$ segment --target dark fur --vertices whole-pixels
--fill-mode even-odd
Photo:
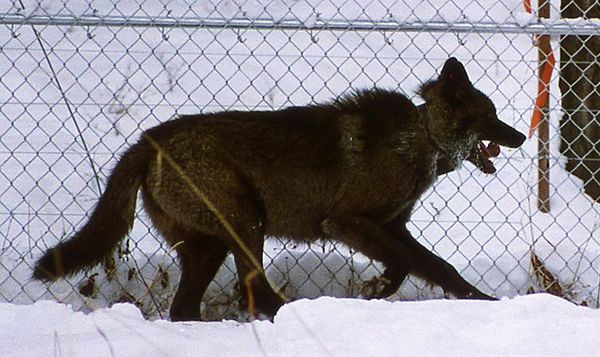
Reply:
[[[250,301],[250,309],[273,316],[284,301],[267,282],[261,266],[257,268],[254,263],[262,258],[264,236],[280,236],[303,242],[326,239],[342,242],[387,266],[384,276],[389,283],[376,296],[386,296],[394,292],[409,273],[418,275],[460,298],[492,299],[460,277],[454,268],[419,244],[405,227],[418,198],[435,182],[436,174],[452,170],[468,159],[483,169],[478,148],[479,140],[493,140],[504,146],[519,147],[525,137],[497,119],[491,100],[471,85],[462,64],[453,58],[447,61],[439,78],[423,85],[420,93],[427,103],[424,116],[404,95],[380,89],[362,91],[327,104],[260,112],[225,112],[212,114],[184,116],[147,130],[139,142],[126,151],[110,176],[107,187],[88,223],[72,238],[49,250],[36,264],[34,278],[49,280],[74,273],[97,263],[109,255],[132,226],[137,190],[141,188],[144,206],[156,228],[177,251],[181,262],[182,277],[170,311],[172,320],[200,319],[199,304],[207,286],[229,252],[233,252],[245,301]],[[226,226],[206,205],[202,195],[213,203],[231,227]],[[244,248],[233,239],[229,228],[242,238]],[[185,177],[173,167],[173,162],[184,171]]]

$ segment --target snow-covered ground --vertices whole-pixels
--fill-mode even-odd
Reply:
[[[135,224],[127,254],[111,280],[101,268],[93,270],[94,288],[87,297],[77,292],[89,279],[81,275],[48,286],[30,280],[32,262],[43,250],[72,233],[85,220],[116,157],[146,129],[177,114],[228,109],[269,109],[328,100],[351,89],[375,86],[399,89],[420,102],[414,91],[420,83],[433,77],[450,54],[463,61],[474,84],[492,97],[501,118],[525,134],[536,89],[537,54],[530,35],[327,31],[288,31],[212,29],[37,27],[44,51],[30,26],[1,26],[0,31],[0,231],[0,302],[0,324],[0,356],[153,355],[450,355],[600,355],[600,347],[593,333],[600,331],[598,311],[574,306],[546,295],[507,299],[498,302],[438,301],[411,303],[335,299],[301,300],[286,305],[272,322],[171,323],[166,321],[145,322],[132,304],[103,309],[116,301],[134,301],[143,315],[153,320],[165,315],[179,275],[170,253],[159,245],[142,212]],[[583,194],[580,181],[566,174],[558,149],[559,93],[556,77],[551,86],[551,213],[540,213],[536,206],[536,138],[517,150],[505,149],[495,161],[498,173],[488,177],[469,165],[444,177],[424,196],[409,226],[421,242],[449,261],[470,281],[488,294],[513,297],[540,290],[540,282],[531,269],[532,252],[560,283],[565,298],[598,308],[600,297],[600,207]],[[85,14],[131,16],[296,18],[311,24],[316,18],[496,22],[528,23],[533,17],[523,12],[521,0],[426,2],[412,8],[406,2],[310,1],[198,1],[189,6],[185,1],[116,1],[41,1],[25,0],[21,14]],[[376,268],[359,255],[328,245],[297,246],[288,242],[270,242],[266,249],[266,260],[274,260],[267,272],[272,282],[291,298],[360,296],[364,282],[379,273]],[[228,259],[204,301],[205,319],[235,318],[236,292],[232,263]],[[413,300],[443,296],[440,290],[413,278],[402,286],[394,300]],[[66,106],[44,54],[45,50],[70,105]],[[0,13],[14,13],[18,2],[1,2]],[[89,315],[43,299],[55,299]]]
[[[377,357],[392,356],[446,357],[491,356],[529,357],[534,356],[600,356],[600,342],[597,335],[600,330],[600,311],[577,306],[550,295],[540,294],[501,300],[497,302],[436,300],[419,302],[396,302],[325,298],[297,301],[284,306],[276,316],[273,322],[263,321],[240,323],[234,321],[173,323],[162,320],[148,322],[132,304],[117,304],[107,309],[99,309],[88,315],[73,311],[69,306],[48,301],[40,301],[31,306],[0,304],[0,355],[4,357],[43,356],[136,356],[311,356]]]

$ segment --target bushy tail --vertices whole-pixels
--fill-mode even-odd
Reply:
[[[147,147],[141,142],[136,144],[126,151],[113,170],[110,176],[104,193],[97,204],[88,222],[70,239],[60,243],[46,252],[37,262],[34,269],[33,277],[40,280],[55,280],[61,277],[70,275],[99,263],[111,254],[119,242],[124,238],[131,228],[134,220],[137,192],[145,175],[149,156]]]

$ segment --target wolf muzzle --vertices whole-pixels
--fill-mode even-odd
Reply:
[[[513,148],[519,148],[524,142],[527,137],[510,126],[499,120],[495,120],[494,122],[490,124],[486,127],[481,130],[481,140],[488,140],[496,143],[503,146]]]

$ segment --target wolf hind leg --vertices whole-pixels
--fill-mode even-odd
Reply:
[[[171,321],[201,320],[200,308],[200,304],[207,288],[221,266],[229,251],[228,247],[221,241],[215,237],[198,234],[179,234],[181,240],[177,243],[175,248],[178,253],[181,269],[181,278],[170,308]]]
[[[237,270],[239,281],[241,300],[241,306],[247,310],[251,316],[258,317],[261,313],[272,319],[284,302],[284,298],[274,291],[267,279],[262,261],[265,236],[265,224],[266,220],[263,204],[259,196],[248,182],[232,179],[224,182],[231,183],[226,187],[219,187],[220,191],[216,193],[212,192],[218,199],[219,225],[218,236],[228,247],[233,255]]]
[[[243,236],[250,239],[244,239],[242,244],[230,238],[230,246],[233,253],[238,274],[242,307],[246,309],[250,315],[256,317],[262,313],[272,319],[285,301],[283,297],[276,293],[268,281],[265,272],[262,261],[264,241],[263,233],[255,232],[247,232]],[[251,231],[255,229],[250,228]]]
[[[178,220],[161,208],[154,198],[147,190],[142,190],[144,207],[156,229],[177,253],[179,260],[181,272],[180,280],[170,308],[170,316],[172,321],[201,320],[200,303],[207,288],[225,259],[229,251],[228,246],[214,235],[203,233],[192,225],[183,223],[181,219]]]

